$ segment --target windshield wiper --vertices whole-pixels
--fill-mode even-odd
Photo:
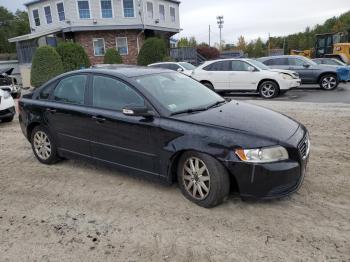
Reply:
[[[208,109],[204,107],[205,108],[195,108],[183,110],[172,113],[171,112],[171,116],[180,114],[184,114],[186,113],[188,114],[197,112],[201,111],[205,111]]]
[[[222,104],[222,103],[226,103],[226,100],[220,100],[222,101],[218,101],[213,104],[210,105],[206,107],[206,110],[208,110],[208,109],[216,107]]]

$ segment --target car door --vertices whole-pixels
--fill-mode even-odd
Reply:
[[[84,155],[88,156],[90,154],[88,138],[89,138],[88,126],[90,119],[87,115],[87,110],[85,105],[87,97],[87,86],[89,75],[87,74],[77,74],[68,76],[60,80],[54,88],[50,95],[50,100],[43,113],[48,126],[55,137],[57,139],[58,149],[67,153],[71,153],[79,155]]]
[[[259,78],[259,74],[258,70],[253,72],[248,70],[249,67],[254,67],[248,63],[244,61],[238,60],[232,60],[230,79],[230,89],[235,90],[256,90],[260,77]]]
[[[294,57],[290,57],[288,58],[289,70],[295,71],[300,74],[299,75],[303,83],[311,83],[315,82],[315,71],[319,70],[314,66],[310,64],[302,59]]]
[[[92,155],[95,159],[123,167],[154,174],[159,174],[159,159],[155,142],[157,137],[159,119],[157,117],[146,119],[142,117],[130,116],[122,114],[122,109],[127,105],[131,105],[142,106],[148,103],[145,100],[137,91],[120,79],[102,75],[94,75],[90,85],[91,103],[92,108],[89,128],[91,136],[90,138]]]
[[[207,71],[203,80],[206,80],[211,82],[216,90],[229,90],[230,88],[231,63],[231,61],[227,60],[223,61],[221,61],[215,62],[203,68],[204,71]]]

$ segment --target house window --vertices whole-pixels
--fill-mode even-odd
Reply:
[[[128,55],[128,45],[127,38],[125,37],[117,37],[116,42],[117,49],[120,55]]]
[[[44,6],[44,11],[47,24],[51,24],[52,23],[52,19],[51,10],[50,6],[46,6],[45,8]]]
[[[90,19],[90,12],[89,5],[89,1],[78,1],[78,5],[79,15],[80,19]]]
[[[147,2],[147,17],[151,19],[153,19],[154,16],[153,11],[153,3],[151,2]]]
[[[102,18],[112,18],[113,16],[112,5],[112,1],[110,0],[101,0],[101,6]]]
[[[133,0],[123,0],[124,17],[134,17],[134,4]]]
[[[159,18],[161,21],[165,21],[165,6],[163,5],[159,5]]]
[[[176,20],[176,13],[174,12],[176,12],[174,7],[170,7],[170,12],[171,22],[173,22],[173,24]]]
[[[63,3],[57,3],[57,9],[59,21],[64,21],[65,19],[65,14],[64,7]]]
[[[37,9],[33,10],[33,18],[36,26],[40,26],[40,20],[39,13]]]
[[[105,53],[105,43],[103,38],[98,38],[100,39],[95,39],[93,40],[94,56],[103,56]]]

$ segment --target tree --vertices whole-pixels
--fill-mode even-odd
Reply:
[[[28,16],[26,12],[17,10],[15,14],[12,13],[4,7],[0,6],[0,53],[12,53],[16,52],[16,48],[14,43],[8,43],[8,39],[16,36],[26,34],[30,32]]]
[[[219,50],[217,48],[213,47],[204,46],[201,46],[197,47],[197,52],[205,58],[209,60],[215,59],[219,58],[220,54]]]
[[[146,39],[142,47],[138,56],[138,64],[141,65],[146,66],[153,63],[162,61],[166,58],[167,54],[167,47],[165,42],[164,39],[159,38],[155,37],[150,38]]]
[[[34,87],[38,87],[54,77],[63,73],[63,66],[62,61],[59,55],[53,47],[48,46],[44,46],[38,48],[33,58],[31,70],[31,85]]]
[[[236,45],[238,49],[242,50],[243,51],[246,49],[247,45],[247,44],[245,40],[244,36],[241,35],[238,39],[237,45]]]
[[[178,47],[182,48],[183,47],[195,47],[197,46],[197,42],[194,36],[193,36],[188,39],[187,37],[183,37],[179,39],[178,43]]]
[[[83,47],[80,45],[76,43],[70,42],[63,42],[58,45],[56,49],[62,60],[65,73],[66,72],[89,67],[90,65],[89,59]]]
[[[116,49],[112,48],[111,49],[107,49],[107,50],[104,57],[104,63],[107,64],[121,64],[123,63],[122,58],[118,51]]]

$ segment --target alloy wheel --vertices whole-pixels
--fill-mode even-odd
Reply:
[[[325,77],[322,81],[322,87],[325,89],[330,90],[336,87],[337,83],[337,82],[336,78],[332,76],[327,76],[329,77]]]
[[[261,88],[261,92],[265,98],[271,98],[275,95],[276,91],[276,89],[274,85],[269,83],[265,83]]]
[[[47,160],[51,155],[51,143],[48,136],[45,132],[41,131],[37,131],[39,132],[36,132],[33,139],[33,143],[34,149],[38,157],[42,159],[43,160]]]
[[[210,191],[210,175],[206,165],[203,161],[196,157],[189,157],[185,162],[183,169],[183,182],[186,190],[192,197],[196,199],[201,200],[205,199],[208,195]]]

